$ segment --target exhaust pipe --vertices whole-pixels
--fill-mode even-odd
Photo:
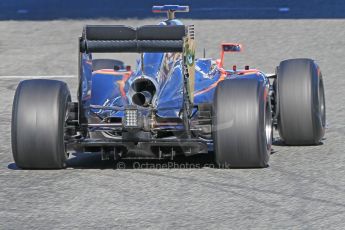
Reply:
[[[150,92],[146,91],[136,92],[132,97],[132,102],[137,105],[140,106],[145,107],[149,106],[152,100],[152,94]]]
[[[142,77],[135,79],[132,83],[130,89],[129,94],[132,100],[132,103],[136,105],[144,107],[148,107],[152,102],[156,93],[156,85],[158,84],[155,84],[154,79],[144,78],[146,77]]]

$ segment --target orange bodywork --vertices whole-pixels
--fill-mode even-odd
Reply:
[[[95,73],[100,74],[104,74],[116,76],[122,76],[122,79],[117,81],[117,83],[119,87],[120,92],[122,97],[125,97],[126,95],[125,89],[124,89],[126,81],[128,80],[132,73],[132,71],[117,71],[110,69],[101,69],[103,70],[99,70],[92,72]]]

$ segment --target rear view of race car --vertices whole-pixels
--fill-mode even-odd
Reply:
[[[221,45],[222,54],[220,59],[214,60],[210,58],[195,58],[195,49],[194,26],[187,26],[173,16],[175,12],[186,12],[190,9],[185,6],[166,5],[152,8],[155,13],[167,12],[168,19],[156,25],[148,25],[135,28],[126,26],[112,25],[86,25],[79,40],[79,71],[78,102],[72,102],[68,86],[61,81],[49,80],[30,80],[22,81],[17,88],[13,104],[12,125],[12,146],[15,162],[20,168],[36,169],[65,168],[69,152],[100,152],[103,159],[174,159],[176,155],[213,154],[215,161],[220,167],[229,168],[267,167],[270,155],[273,137],[273,127],[277,128],[282,139],[287,145],[311,145],[320,143],[325,131],[325,99],[321,70],[312,59],[293,59],[282,61],[273,75],[268,75],[257,69],[229,69],[224,68],[224,53],[242,51],[241,44],[225,43]],[[125,66],[121,61],[109,59],[92,59],[93,53],[138,53],[139,60],[135,70]]]

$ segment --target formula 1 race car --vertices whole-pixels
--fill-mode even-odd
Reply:
[[[185,25],[173,16],[175,12],[189,12],[188,6],[165,5],[153,7],[153,12],[166,12],[169,18],[156,25],[148,25],[135,28],[116,25],[86,25],[79,40],[79,76],[78,101],[73,103],[66,83],[60,81],[40,79],[22,81],[18,86],[14,98],[12,120],[12,147],[14,159],[18,167],[28,169],[57,169],[66,167],[69,152],[100,152],[103,159],[174,159],[176,155],[214,154],[214,158],[219,167],[229,168],[267,167],[272,145],[273,127],[278,128],[281,139],[288,145],[312,145],[320,143],[325,131],[325,101],[323,80],[319,66],[312,59],[291,59],[282,61],[276,69],[276,73],[269,75],[247,66],[243,69],[225,69],[223,63],[225,53],[242,51],[242,45],[235,43],[225,43],[221,45],[221,58],[216,60],[208,58],[195,59],[194,27]],[[125,53],[140,53],[139,59],[135,69],[126,68],[122,62],[106,59],[92,60],[92,53]]]

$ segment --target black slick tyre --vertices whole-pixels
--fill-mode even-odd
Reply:
[[[121,61],[113,59],[95,59],[93,60],[92,61],[92,67],[93,71],[95,71],[103,69],[123,69],[124,67],[124,63]]]
[[[64,140],[65,132],[65,125],[68,115],[68,104],[71,100],[70,93],[66,83],[59,81],[38,79],[36,80],[27,80],[20,82],[16,90],[13,103],[11,135],[12,135],[12,149],[14,160],[17,166],[24,169],[59,169],[64,168],[67,157]]]
[[[321,140],[325,133],[326,113],[324,87],[321,73],[318,67],[312,59],[289,59],[281,62],[278,68],[277,78],[279,115],[278,116],[278,129],[281,137],[286,144],[291,145],[311,145],[320,143]]]
[[[213,110],[213,134],[215,154],[215,160],[219,167],[242,168],[258,168],[267,167],[271,150],[272,138],[272,116],[270,102],[268,94],[268,88],[264,80],[259,80],[255,78],[235,78],[233,79],[225,80],[219,83],[215,92]]]

